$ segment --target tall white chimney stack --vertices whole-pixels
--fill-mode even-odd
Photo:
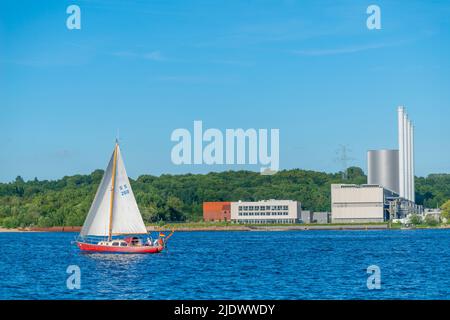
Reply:
[[[407,200],[409,195],[408,182],[408,132],[407,125],[408,123],[407,118],[406,109],[404,110],[403,127],[403,138],[404,152],[403,157],[404,169],[403,173],[404,185],[404,193],[403,197]]]
[[[415,168],[414,161],[414,127],[411,123],[411,201],[415,202],[415,180],[414,182],[415,177],[414,168]]]
[[[411,200],[412,187],[411,184],[411,123],[408,118],[407,120],[407,154],[406,152],[407,158],[406,156],[407,164],[407,168],[406,172],[407,180],[407,195],[406,199]]]
[[[399,106],[398,109],[398,132],[399,154],[399,187],[400,197],[405,197],[405,164],[404,159],[405,159],[404,130],[404,121],[405,111],[403,106]]]
[[[398,106],[398,131],[399,153],[399,189],[400,197],[415,202],[415,194],[414,171],[414,128],[412,123],[408,118],[406,110],[403,106]]]

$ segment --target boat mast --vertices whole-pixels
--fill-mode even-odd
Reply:
[[[115,185],[116,170],[117,158],[117,152],[118,142],[116,139],[116,142],[114,152],[113,168],[112,175],[110,204],[109,226],[108,242],[112,240],[112,228],[113,208],[114,201]]]

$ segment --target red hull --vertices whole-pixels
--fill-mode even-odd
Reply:
[[[162,251],[164,247],[160,246],[155,247],[153,246],[129,246],[125,247],[111,246],[91,244],[81,242],[77,242],[78,247],[83,251],[95,252],[112,253],[123,253],[140,254],[144,254],[157,253]]]

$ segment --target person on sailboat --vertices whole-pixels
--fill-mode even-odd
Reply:
[[[164,244],[165,240],[164,242],[165,234],[161,232],[159,233],[158,244],[160,246],[164,246]]]

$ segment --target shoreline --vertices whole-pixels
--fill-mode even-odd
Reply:
[[[262,232],[304,231],[316,231],[320,230],[324,231],[328,230],[341,231],[388,230],[414,230],[437,229],[450,229],[450,225],[436,226],[420,226],[411,228],[393,227],[389,227],[388,224],[353,224],[337,225],[330,224],[326,225],[290,225],[286,226],[278,225],[266,225],[268,226],[261,225],[257,226],[241,225],[213,226],[202,225],[196,226],[173,226],[173,228],[168,226],[147,226],[147,232],[168,232],[172,230],[179,232],[209,232],[213,231],[218,232],[231,231]],[[11,229],[0,227],[0,233],[5,233],[40,232],[80,232],[81,227],[75,227],[69,226],[67,227],[55,227],[43,228],[39,227],[15,228]]]
[[[188,232],[192,231],[196,232],[213,231],[245,231],[249,232],[260,231],[274,232],[291,231],[298,231],[321,230],[370,230],[368,229],[377,230],[387,230],[388,228],[387,224],[385,225],[363,225],[360,224],[356,225],[301,225],[293,226],[295,225],[283,226],[266,226],[262,225],[258,226],[248,226],[244,225],[240,226],[220,226],[188,227],[184,227],[174,228],[175,231],[180,232]],[[169,231],[172,229],[165,227],[146,227],[150,231]]]

